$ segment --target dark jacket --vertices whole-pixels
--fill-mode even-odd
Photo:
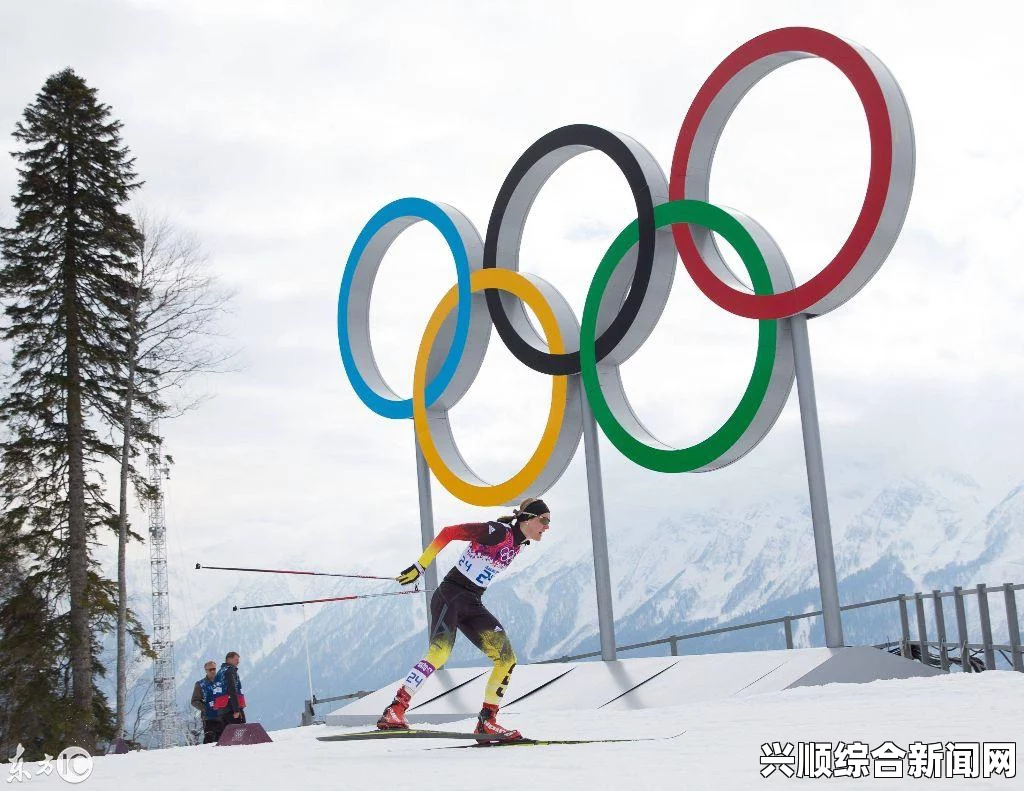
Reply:
[[[240,711],[244,708],[244,696],[242,696],[242,687],[236,667],[224,661],[219,669],[214,682],[219,688],[218,697],[227,696],[226,705],[217,707],[221,713],[226,712],[233,714]]]

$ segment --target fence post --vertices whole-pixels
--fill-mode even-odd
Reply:
[[[922,664],[931,665],[923,600],[923,594],[919,592],[914,594],[915,598],[915,605],[917,622],[918,640],[920,647],[920,655]]]
[[[792,627],[792,619],[787,615],[784,620],[784,628],[786,644],[786,649],[794,649]]]
[[[934,605],[934,612],[939,650],[940,665],[943,671],[948,671],[949,667],[948,651],[946,643],[947,639],[944,617],[942,598],[940,590],[936,589],[932,593]]]
[[[1007,615],[1009,638],[1013,655],[1013,669],[1019,672],[1024,672],[1024,654],[1022,654],[1020,631],[1015,595],[1014,584],[1005,582],[1004,586],[1005,607]]]
[[[986,667],[989,670],[995,670],[995,652],[993,646],[993,641],[989,607],[987,596],[987,589],[984,583],[977,584],[978,605],[983,639],[983,645]]]
[[[900,619],[902,636],[901,641],[901,655],[906,658],[912,658],[909,642],[909,619],[907,609],[906,594],[899,594],[899,601]]]
[[[669,639],[671,654],[673,656],[678,656],[678,641],[675,637]]]
[[[954,586],[954,600],[955,610],[958,632],[958,641],[961,647],[961,667],[963,672],[972,672],[970,661],[969,636],[968,637],[965,608],[963,597],[963,591],[961,586]]]

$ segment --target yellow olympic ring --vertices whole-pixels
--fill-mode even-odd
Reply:
[[[485,486],[467,483],[452,472],[438,452],[430,432],[428,411],[425,398],[428,360],[437,335],[443,323],[458,302],[458,287],[454,286],[444,296],[430,317],[419,346],[414,371],[412,403],[415,432],[422,452],[431,470],[440,483],[454,496],[467,503],[482,506],[502,505],[519,496],[540,476],[554,450],[567,405],[567,377],[552,376],[551,404],[545,429],[534,453],[520,471],[503,483]],[[560,354],[564,352],[564,343],[553,311],[537,287],[517,272],[508,269],[494,268],[473,271],[470,280],[471,294],[493,288],[513,294],[531,308],[539,321],[550,352]]]

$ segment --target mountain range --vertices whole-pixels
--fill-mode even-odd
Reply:
[[[678,512],[650,524],[636,524],[609,534],[617,645],[820,609],[809,506],[806,499],[779,495],[750,505]],[[249,718],[271,728],[296,725],[311,688],[319,698],[378,688],[403,676],[424,650],[426,621],[423,595],[372,598],[354,602],[236,611],[232,607],[352,593],[394,591],[392,583],[325,584],[318,579],[262,575],[247,578],[174,641],[180,709],[187,711],[192,687],[205,658],[222,659],[227,647],[240,652]],[[1017,486],[993,503],[969,475],[941,468],[919,476],[904,475],[874,486],[838,486],[829,501],[842,604],[918,591],[1024,581],[1024,485]],[[485,601],[512,636],[520,663],[598,650],[596,601],[590,543],[563,541],[529,547],[531,562],[513,564],[488,591]],[[843,613],[846,644],[870,644],[900,638],[898,606],[889,604]],[[682,652],[707,652],[779,648],[785,645],[781,627],[775,625],[680,642]],[[797,646],[824,644],[820,618],[797,620],[793,635]],[[468,641],[458,640],[451,666],[485,663]],[[990,597],[997,642],[1006,632],[1002,594]],[[977,603],[967,600],[972,640],[978,641]],[[668,653],[666,645],[622,653],[622,657]],[[149,681],[142,665],[132,698],[140,699]],[[440,575],[455,561],[451,547],[438,558]],[[956,628],[950,604],[945,617],[951,635]],[[339,704],[320,704],[316,714],[323,715]],[[929,605],[928,628],[935,635]]]

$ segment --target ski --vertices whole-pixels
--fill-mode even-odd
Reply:
[[[671,740],[683,735],[685,731],[675,735],[663,737],[620,738],[602,739],[578,739],[558,740],[536,739],[525,738],[500,741],[482,742],[476,744],[439,747],[428,749],[454,749],[500,747],[527,746],[547,746],[622,743]]]
[[[318,741],[333,742],[340,741],[383,740],[401,738],[463,739],[478,740],[482,738],[493,740],[493,736],[463,732],[456,732],[416,729],[396,729],[394,730],[381,730],[320,736],[316,737]]]

